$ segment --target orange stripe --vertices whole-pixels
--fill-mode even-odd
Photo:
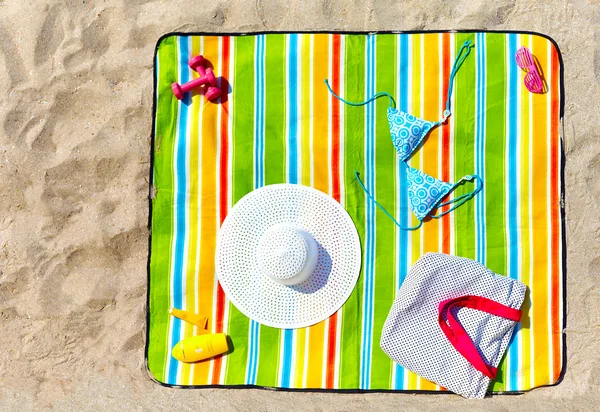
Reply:
[[[328,150],[328,109],[329,95],[326,87],[322,87],[323,79],[328,77],[328,64],[313,64],[313,109],[314,113],[313,134],[313,153],[320,154],[312,158],[314,169],[314,188],[329,193],[329,177]],[[323,384],[323,376],[324,370],[323,365],[326,321],[321,322],[308,328],[309,338],[309,344],[306,350],[308,358],[306,387],[311,388],[321,388]],[[313,62],[329,62],[329,34],[314,34]]]
[[[220,212],[219,217],[221,225],[227,214],[228,208],[228,134],[228,98],[227,94],[229,87],[227,80],[223,76],[229,73],[229,65],[230,37],[223,37],[221,51],[221,82],[220,86],[222,91],[221,102],[221,125],[219,167],[219,179],[220,191],[219,208]],[[225,294],[219,282],[217,285],[217,301],[215,327],[215,333],[223,332],[223,323],[225,304]],[[218,356],[214,361],[212,383],[219,384],[222,364],[222,356]]]
[[[552,287],[551,304],[552,321],[553,367],[554,376],[552,382],[556,382],[560,376],[561,368],[561,340],[559,302],[560,298],[559,294],[560,274],[561,272],[559,254],[563,252],[560,243],[560,227],[559,206],[560,202],[559,185],[559,169],[561,166],[559,162],[559,138],[558,134],[559,126],[559,99],[560,101],[559,70],[560,70],[557,51],[553,45],[549,45],[552,47],[551,60],[551,88],[554,92],[551,104],[551,170],[551,249],[552,253],[551,268],[551,283]]]

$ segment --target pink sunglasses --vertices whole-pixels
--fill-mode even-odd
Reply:
[[[529,91],[535,93],[542,93],[544,90],[544,86],[541,75],[537,68],[531,51],[527,47],[522,47],[517,50],[515,57],[517,65],[522,69],[526,70],[527,72],[524,79],[524,84]]]

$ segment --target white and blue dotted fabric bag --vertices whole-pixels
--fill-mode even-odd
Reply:
[[[384,352],[398,364],[447,389],[468,398],[483,398],[509,343],[515,325],[521,318],[520,308],[524,299],[526,286],[519,281],[496,274],[484,266],[470,259],[438,253],[427,253],[412,267],[399,290],[383,328],[380,345]]]

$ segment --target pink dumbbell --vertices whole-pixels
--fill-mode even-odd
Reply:
[[[201,75],[199,77],[181,85],[176,82],[172,83],[172,90],[177,99],[182,100],[185,93],[193,89],[201,86],[205,84],[216,86],[218,82],[210,68],[205,71],[203,67],[199,65],[198,69],[198,73]],[[205,94],[208,99],[211,100],[221,94],[218,88],[209,86],[207,93]],[[214,90],[210,95],[214,97],[209,97],[209,93],[212,89],[216,89],[219,93],[215,96]],[[197,62],[201,63],[205,60],[203,59]],[[195,68],[190,65],[190,67]]]
[[[210,68],[204,68],[205,60],[202,55],[197,56],[189,60],[188,64],[191,69],[197,71],[201,77],[206,77],[212,80],[208,82],[213,86],[209,86],[204,96],[209,100],[213,100],[221,95],[221,90],[217,86],[218,82]]]

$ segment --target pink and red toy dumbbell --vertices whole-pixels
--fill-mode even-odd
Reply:
[[[203,68],[206,60],[200,55],[190,59],[188,64],[191,69],[197,71],[200,76],[182,85],[181,85],[176,82],[172,83],[172,90],[176,98],[180,100],[183,99],[185,93],[191,90],[206,84],[208,87],[205,93],[205,97],[211,101],[217,98],[221,95],[221,90],[217,86],[218,82],[211,68]]]

